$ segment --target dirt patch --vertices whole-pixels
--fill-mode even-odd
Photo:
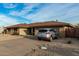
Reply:
[[[53,42],[43,41],[37,40],[33,38],[34,39],[30,38],[27,38],[22,36],[14,35],[0,35],[0,39],[4,39],[2,40],[4,41],[0,41],[0,55],[4,56],[4,55],[8,56],[6,55],[11,56],[79,56],[79,40],[72,38],[62,38],[51,41]],[[67,44],[67,41],[70,40],[73,42],[71,44]],[[44,46],[48,49],[43,48],[45,49],[42,49],[38,48],[42,46]],[[7,40],[3,40],[5,39],[7,39]]]

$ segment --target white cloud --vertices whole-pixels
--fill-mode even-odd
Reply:
[[[4,8],[14,8],[18,5],[17,4],[9,3],[5,3],[4,5],[3,3]]]
[[[31,14],[23,17],[30,19],[34,22],[38,22],[38,19],[40,21],[44,21],[49,20],[47,21],[51,20],[55,20],[58,19],[61,20],[60,15],[61,16],[63,16],[65,12],[62,11],[64,10],[68,7],[74,4],[48,4],[48,6],[43,8],[44,9],[39,10],[39,12],[35,14]],[[55,8],[55,6],[56,6],[56,7]],[[59,18],[60,18],[60,19],[59,19]]]
[[[69,16],[77,16],[78,15],[79,17],[79,8],[73,8],[67,11],[69,12],[65,13]]]
[[[51,7],[52,9],[52,5],[48,5],[48,7],[45,7],[40,10],[39,11],[38,13],[34,14],[27,15],[26,17],[24,16],[26,18],[31,19],[32,22],[38,22],[38,19],[40,21],[44,21],[48,20],[49,22],[50,18],[49,20],[47,19],[55,15],[56,12],[54,11],[52,11]],[[52,16],[52,14],[53,14],[53,15]]]
[[[16,11],[12,11],[8,14],[15,16],[21,16],[20,13],[21,12]]]
[[[19,23],[16,21],[17,20],[10,17],[8,17],[4,15],[0,15],[0,22],[1,22],[5,24],[6,25],[11,25]],[[0,24],[1,24],[2,23],[0,23]]]
[[[19,16],[25,18],[25,19],[30,19],[32,22],[38,22],[38,21],[49,21],[49,20],[55,20],[58,19],[59,21],[65,21],[68,22],[68,20],[69,20],[69,23],[71,20],[70,19],[72,19],[72,17],[78,16],[79,14],[78,13],[79,13],[79,9],[78,8],[75,8],[75,7],[73,8],[74,4],[48,4],[48,6],[47,7],[45,7],[39,10],[40,11],[34,14],[34,13],[28,14],[27,16],[26,14],[31,10],[32,10],[33,7],[37,6],[38,4],[25,4],[25,7],[22,9],[22,11],[18,12],[18,11],[12,11],[10,12],[10,15]],[[74,22],[76,22],[75,20]],[[68,18],[69,18],[69,19]]]
[[[39,5],[35,3],[35,4],[30,3],[28,4],[24,4],[25,6],[20,12],[16,11],[12,11],[8,14],[15,16],[23,16],[28,13],[28,12],[32,10],[33,7]]]

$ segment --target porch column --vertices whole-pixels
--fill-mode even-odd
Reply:
[[[36,29],[35,27],[35,35],[37,35],[38,31],[37,27]]]

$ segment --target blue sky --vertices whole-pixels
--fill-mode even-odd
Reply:
[[[79,4],[77,3],[73,4],[75,3],[68,3],[70,4],[66,3],[67,4],[63,3],[56,3],[58,4],[54,3],[49,3],[51,4],[45,3],[34,3],[36,4],[32,3],[0,3],[0,26],[5,26],[17,24],[24,23],[40,22],[47,21],[56,21],[56,20],[69,23],[74,24],[75,24],[79,23]]]

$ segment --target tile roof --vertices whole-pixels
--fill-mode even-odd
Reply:
[[[30,27],[37,27],[50,26],[70,26],[70,24],[69,23],[59,22],[53,21],[50,21],[46,22],[42,22],[32,23],[31,22]]]
[[[12,28],[23,27],[28,27],[30,25],[26,24],[18,24],[14,25],[5,27],[8,28]]]
[[[66,26],[72,26],[68,23],[60,22],[53,21],[50,21],[46,22],[40,22],[28,24],[19,24],[11,26],[6,27],[6,28],[10,28],[23,27],[41,27],[54,26],[59,26],[57,27]]]

